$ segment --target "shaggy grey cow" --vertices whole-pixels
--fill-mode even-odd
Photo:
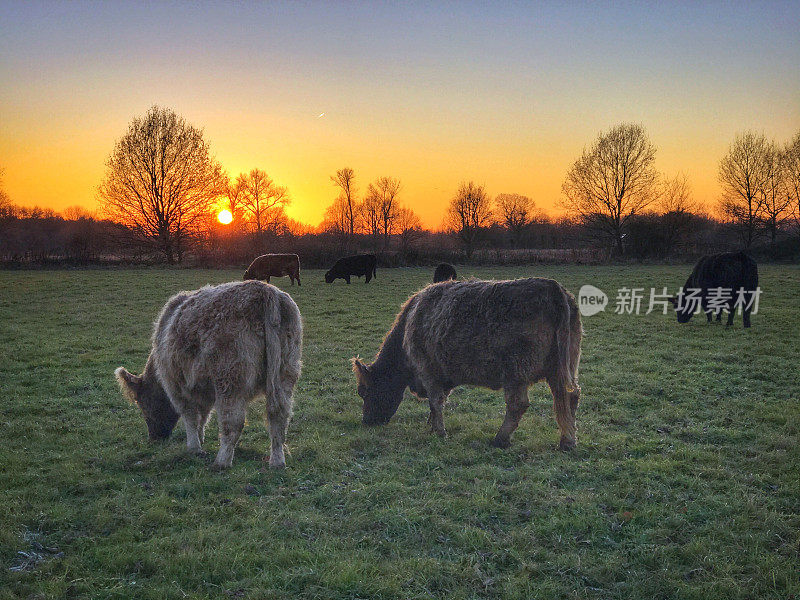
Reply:
[[[219,469],[231,466],[236,445],[244,425],[247,403],[256,396],[265,395],[271,442],[270,467],[285,467],[284,448],[285,434],[292,411],[292,392],[301,370],[302,325],[299,310],[291,297],[273,286],[257,281],[244,281],[204,287],[195,291],[178,293],[167,302],[156,322],[152,339],[152,348],[143,373],[136,377],[120,366],[114,373],[125,396],[137,404],[143,413],[151,439],[166,439],[180,416],[184,421],[189,451],[201,453],[205,426],[212,408],[217,410],[219,424],[220,449],[214,462]]]
[[[358,381],[358,393],[363,400],[363,422],[368,425],[387,423],[397,410],[407,386],[419,396],[428,398],[430,409],[429,423],[433,431],[444,437],[443,406],[453,387],[466,384],[504,390],[507,407],[505,419],[491,445],[504,448],[510,446],[510,437],[529,405],[527,390],[531,383],[546,380],[553,394],[555,415],[561,432],[560,448],[567,451],[576,445],[576,413],[579,401],[578,369],[582,331],[580,316],[573,296],[554,280],[531,278],[509,281],[449,281],[430,285],[414,295],[404,304],[373,363],[365,366],[358,358],[353,359],[353,368]]]

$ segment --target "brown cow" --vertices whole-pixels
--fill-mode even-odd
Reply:
[[[576,413],[579,401],[578,370],[582,331],[580,316],[573,296],[554,280],[537,278],[508,281],[449,281],[430,285],[414,295],[404,304],[373,363],[367,365],[353,358],[353,368],[358,381],[358,393],[363,400],[363,422],[368,425],[387,423],[395,413],[407,386],[419,396],[428,398],[430,409],[429,423],[434,431],[444,437],[443,406],[451,390],[460,385],[474,385],[504,390],[507,407],[505,419],[491,445],[504,448],[510,446],[510,437],[529,405],[528,386],[544,379],[551,388],[557,422],[561,431],[560,448],[567,451],[576,445]]]
[[[245,272],[243,279],[266,280],[269,284],[271,276],[280,277],[289,275],[292,285],[293,285],[296,278],[298,286],[300,285],[300,263],[298,255],[294,254],[266,254],[255,258]]]
[[[285,466],[284,438],[292,410],[292,392],[301,370],[302,321],[298,308],[289,295],[273,286],[257,281],[246,281],[204,287],[196,291],[178,293],[169,300],[158,317],[152,337],[152,348],[143,373],[135,376],[122,367],[116,368],[115,375],[125,396],[137,404],[143,413],[151,440],[166,439],[170,435],[178,419],[183,418],[189,451],[201,452],[206,422],[212,409],[216,409],[219,423],[220,448],[214,464],[219,468],[229,468],[245,421],[247,402],[258,396],[266,396],[268,422],[271,441],[270,467]]]

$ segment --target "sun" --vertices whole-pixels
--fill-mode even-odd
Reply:
[[[231,223],[233,219],[232,213],[228,210],[221,210],[217,216],[219,222],[226,225]]]

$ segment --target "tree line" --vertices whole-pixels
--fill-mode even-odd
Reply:
[[[514,193],[489,194],[484,185],[466,180],[457,187],[443,217],[441,232],[425,231],[418,215],[404,203],[401,179],[381,175],[360,191],[354,169],[344,166],[329,177],[335,196],[316,230],[289,219],[284,209],[291,203],[290,192],[258,167],[232,178],[212,156],[202,132],[171,110],[154,106],[142,117],[134,118],[111,152],[98,193],[101,209],[97,216],[73,207],[62,216],[43,209],[23,209],[12,204],[0,181],[0,256],[3,261],[48,260],[59,256],[87,261],[116,256],[129,260],[158,257],[169,263],[182,263],[187,255],[213,262],[244,262],[255,254],[301,247],[316,256],[362,249],[399,254],[407,263],[443,248],[471,260],[478,249],[595,248],[606,256],[664,257],[709,250],[707,246],[750,249],[762,243],[776,250],[784,241],[796,255],[800,231],[800,132],[783,146],[758,133],[747,132],[737,135],[719,164],[718,176],[722,191],[714,218],[695,200],[685,175],[668,176],[656,170],[656,149],[640,124],[620,124],[601,134],[568,169],[562,187],[563,219],[550,219],[529,197]],[[223,206],[233,215],[232,225],[221,226],[215,217]]]

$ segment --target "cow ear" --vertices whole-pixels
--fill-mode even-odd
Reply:
[[[353,370],[359,383],[367,383],[370,375],[368,366],[363,364],[358,357],[354,357],[351,361]]]
[[[132,374],[123,367],[118,367],[115,371],[115,376],[125,397],[132,403],[137,403],[137,397],[139,388],[141,384],[141,377]]]

